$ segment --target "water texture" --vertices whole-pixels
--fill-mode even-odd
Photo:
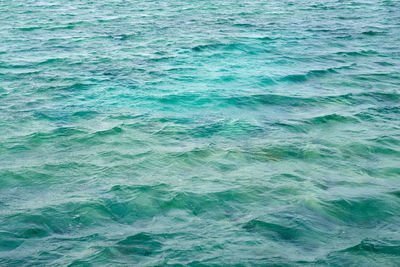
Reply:
[[[400,255],[400,2],[387,0],[312,0],[308,1],[268,0],[237,1],[231,0],[181,0],[159,1],[110,0],[100,1],[78,0],[0,0],[0,266],[181,266],[229,265],[306,266],[399,266]]]

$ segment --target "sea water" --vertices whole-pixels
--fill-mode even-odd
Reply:
[[[1,0],[0,5],[0,266],[105,266],[204,265],[349,266],[399,266],[400,255],[400,2],[393,0],[313,0],[307,1],[273,0],[198,0],[110,0],[100,1],[78,0]]]

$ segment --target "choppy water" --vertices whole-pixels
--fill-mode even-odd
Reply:
[[[400,258],[400,2],[387,0],[236,1],[230,0],[213,1],[175,0],[168,1],[2,0],[0,7],[0,266],[51,265],[55,266],[144,265],[231,265],[235,264],[268,265],[397,266]]]

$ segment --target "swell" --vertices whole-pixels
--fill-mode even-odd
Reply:
[[[203,193],[176,191],[166,185],[153,185],[133,186],[115,185],[107,192],[103,192],[102,196],[89,201],[76,199],[75,201],[66,199],[54,203],[48,202],[38,203],[32,208],[23,213],[13,211],[3,217],[2,227],[6,232],[10,239],[19,240],[53,238],[67,237],[75,234],[77,229],[84,231],[90,231],[92,227],[106,227],[115,223],[120,224],[132,224],[139,220],[149,220],[174,211],[181,211],[194,216],[209,218],[218,218],[222,216],[229,220],[234,220],[237,214],[239,206],[250,202],[262,197],[262,190],[255,191],[250,187],[244,190],[226,190],[217,192]],[[249,191],[254,192],[253,198],[248,196]],[[232,201],[237,203],[231,206]]]
[[[254,45],[250,45],[245,43],[213,43],[211,44],[200,44],[195,46],[191,48],[191,51],[198,53],[210,52],[214,53],[222,51],[229,52],[233,52],[237,51],[242,52],[246,52],[248,55],[260,53],[264,53],[270,51],[266,48],[261,46]]]
[[[379,240],[364,239],[358,244],[352,247],[350,247],[340,251],[342,253],[356,253],[369,252],[375,254],[397,255],[398,257],[400,254],[400,245],[395,242],[383,242]]]
[[[211,94],[207,95],[203,94],[175,94],[165,95],[158,97],[147,98],[147,100],[158,101],[166,105],[185,105],[193,107],[210,106],[214,104],[221,106],[235,106],[241,108],[247,107],[250,108],[255,108],[263,106],[297,107],[313,107],[327,105],[359,105],[369,103],[379,103],[379,102],[388,104],[397,102],[400,98],[399,93],[369,92],[363,93],[350,93],[341,95],[321,96],[313,96],[307,97],[276,94],[258,94],[231,96],[224,96]]]
[[[284,82],[297,83],[309,81],[311,79],[318,78],[322,78],[326,76],[337,75],[341,74],[345,71],[351,70],[357,65],[354,63],[350,65],[346,65],[338,67],[332,67],[324,69],[316,69],[307,71],[305,74],[295,74],[287,75],[278,79],[279,82]]]

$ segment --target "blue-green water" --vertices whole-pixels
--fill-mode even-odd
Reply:
[[[72,266],[191,265],[362,266],[399,266],[400,255],[400,2],[387,0],[234,1],[188,0],[154,1],[112,0],[100,1],[78,0],[65,1],[1,0],[0,6],[0,266]]]

